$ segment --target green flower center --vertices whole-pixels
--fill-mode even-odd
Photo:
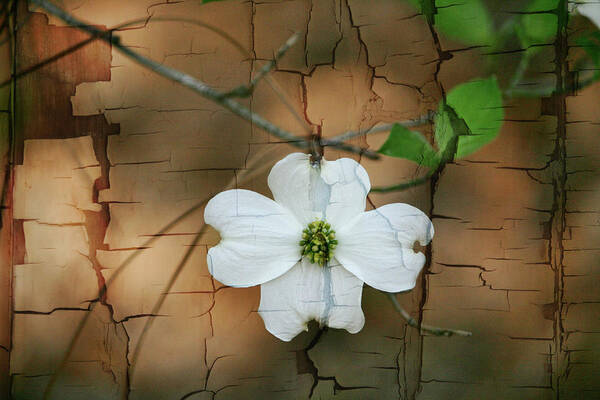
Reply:
[[[334,250],[338,243],[335,237],[335,231],[331,229],[330,224],[320,220],[316,220],[308,225],[308,227],[303,231],[302,238],[299,244],[302,248],[302,253],[311,263],[323,266],[331,260]]]

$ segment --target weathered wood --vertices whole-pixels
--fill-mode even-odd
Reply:
[[[14,399],[42,399],[44,389],[65,353],[83,315],[90,317],[64,368],[57,374],[51,398],[320,399],[585,399],[598,397],[600,289],[597,284],[599,247],[598,140],[597,85],[580,93],[543,99],[511,100],[506,106],[505,124],[498,139],[477,153],[447,165],[431,183],[400,192],[370,195],[371,207],[401,201],[430,212],[436,231],[424,274],[413,291],[399,296],[400,303],[415,317],[429,324],[473,331],[474,337],[432,337],[407,327],[382,294],[368,287],[363,292],[366,327],[357,334],[314,326],[287,344],[267,333],[257,312],[260,290],[226,288],[209,275],[206,264],[206,250],[220,240],[214,229],[204,234],[169,293],[164,288],[203,220],[200,208],[148,246],[143,245],[173,219],[229,183],[270,195],[265,181],[270,166],[293,149],[196,94],[151,73],[101,42],[93,42],[75,53],[21,79],[17,87],[17,163],[11,197],[16,203],[2,214],[14,222],[0,250],[0,284],[8,288],[14,273],[14,299],[0,298],[0,328],[15,312],[11,346],[6,330],[0,333],[0,374],[7,366],[9,349]],[[327,139],[346,130],[368,129],[374,125],[417,118],[436,108],[442,94],[467,79],[481,75],[486,61],[495,59],[514,67],[519,48],[500,56],[452,42],[407,4],[400,1],[323,0],[194,2],[112,1],[97,2],[70,0],[61,4],[77,17],[104,27],[147,16],[147,22],[120,32],[122,43],[164,64],[193,75],[224,92],[246,83],[295,30],[301,39],[278,64],[271,76],[298,116]],[[26,68],[88,37],[58,20],[21,9],[18,18],[29,17],[18,37],[17,68]],[[529,84],[550,83],[563,88],[570,75],[567,36],[542,50],[526,79]],[[304,128],[263,80],[243,103],[284,129],[303,135]],[[428,172],[405,160],[361,160],[375,186],[397,184]],[[158,21],[159,17],[184,16],[222,27],[254,56],[249,60],[217,34],[187,23]],[[524,8],[523,1],[489,2],[497,19]],[[353,144],[378,149],[387,135],[382,133],[354,139]],[[155,318],[141,349],[136,349],[147,319]],[[140,254],[114,279],[116,270],[133,254]],[[161,295],[166,301],[157,315],[149,315]],[[342,152],[326,148],[325,158],[339,158]],[[114,278],[104,297],[96,298],[99,289]],[[499,76],[504,82],[511,72],[508,67]],[[430,138],[431,126],[419,128]]]

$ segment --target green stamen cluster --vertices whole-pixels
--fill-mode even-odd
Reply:
[[[331,260],[334,250],[338,243],[335,237],[335,231],[331,229],[331,225],[321,220],[317,220],[309,224],[307,228],[303,230],[302,239],[299,243],[303,250],[303,256],[306,256],[311,263],[323,266]]]

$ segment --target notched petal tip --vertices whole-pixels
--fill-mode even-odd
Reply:
[[[334,227],[339,228],[364,211],[366,207],[366,199],[371,187],[370,181],[367,173],[363,166],[354,160],[349,158],[341,158],[334,161],[329,161],[323,160],[321,168],[321,178],[327,188],[328,186],[329,196],[326,208],[326,220],[331,223]]]
[[[419,210],[407,204],[397,203],[383,206],[375,210],[363,213],[350,224],[338,233],[339,243],[335,256],[343,265],[347,269],[369,285],[379,290],[390,292],[397,292],[409,290],[415,286],[416,278],[423,267],[426,259],[424,253],[412,251],[415,241],[425,245],[430,242],[433,236],[433,225],[427,216]]]
[[[364,315],[361,308],[361,303],[363,282],[345,269],[336,261],[329,266],[321,267],[303,260],[286,273],[278,278],[261,285],[261,296],[259,312],[268,331],[282,340],[288,341],[303,331],[308,330],[308,322],[315,319],[319,324],[339,329],[345,329],[353,334],[361,330],[364,324]]]
[[[300,259],[300,249],[298,245],[302,228],[288,212],[272,200],[252,191],[237,189],[223,192],[211,199],[205,210],[205,221],[216,229],[220,234],[222,239],[220,243],[208,250],[207,261],[209,271],[217,280],[226,285],[236,287],[247,287],[257,285],[276,278],[291,268]]]
[[[294,330],[289,327],[284,327],[272,322],[274,321],[266,316],[265,312],[259,310],[258,312],[262,319],[266,330],[271,334],[280,340],[285,342],[289,342],[304,331],[308,331],[308,326],[306,323],[304,326]]]
[[[322,160],[321,165],[321,177],[329,185],[341,184],[346,185],[354,183],[357,184],[357,188],[366,196],[371,188],[370,180],[368,174],[363,166],[355,160],[348,158],[340,158],[333,161]]]

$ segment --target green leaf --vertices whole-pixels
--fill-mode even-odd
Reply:
[[[446,102],[441,102],[438,113],[436,115],[434,123],[435,128],[434,139],[435,137],[435,142],[438,148],[438,152],[441,154],[445,151],[448,145],[454,136],[456,136],[456,133],[453,128],[450,121],[450,117],[447,111],[445,111]]]
[[[516,31],[523,47],[528,48],[534,45],[547,44],[553,41],[558,29],[558,16],[554,12],[558,7],[559,0],[533,0],[524,11],[532,14],[526,14],[521,17],[521,23],[517,25]]]
[[[387,140],[378,151],[379,153],[390,156],[400,158],[404,158],[425,166],[432,168],[436,168],[439,163],[439,157],[421,133],[412,131],[401,125],[395,123]]]
[[[435,26],[446,36],[464,43],[474,45],[488,45],[493,43],[494,39],[494,32],[492,20],[487,9],[481,0],[435,0],[437,11],[435,18]]]
[[[435,139],[438,146],[438,152],[441,162],[446,163],[451,161],[456,158],[458,141],[461,136],[471,135],[471,131],[464,120],[457,115],[456,111],[445,102],[441,102],[435,121]]]
[[[455,113],[457,118],[465,121],[466,129],[457,125],[457,121],[452,121],[452,114],[448,113],[449,123],[453,128],[454,134],[459,136],[456,152],[456,158],[461,158],[473,153],[496,137],[503,123],[504,114],[501,91],[495,76],[487,79],[471,81],[457,86],[451,90],[446,99],[446,103]],[[436,125],[436,141],[442,152],[444,143],[448,143],[447,133],[438,132]]]

